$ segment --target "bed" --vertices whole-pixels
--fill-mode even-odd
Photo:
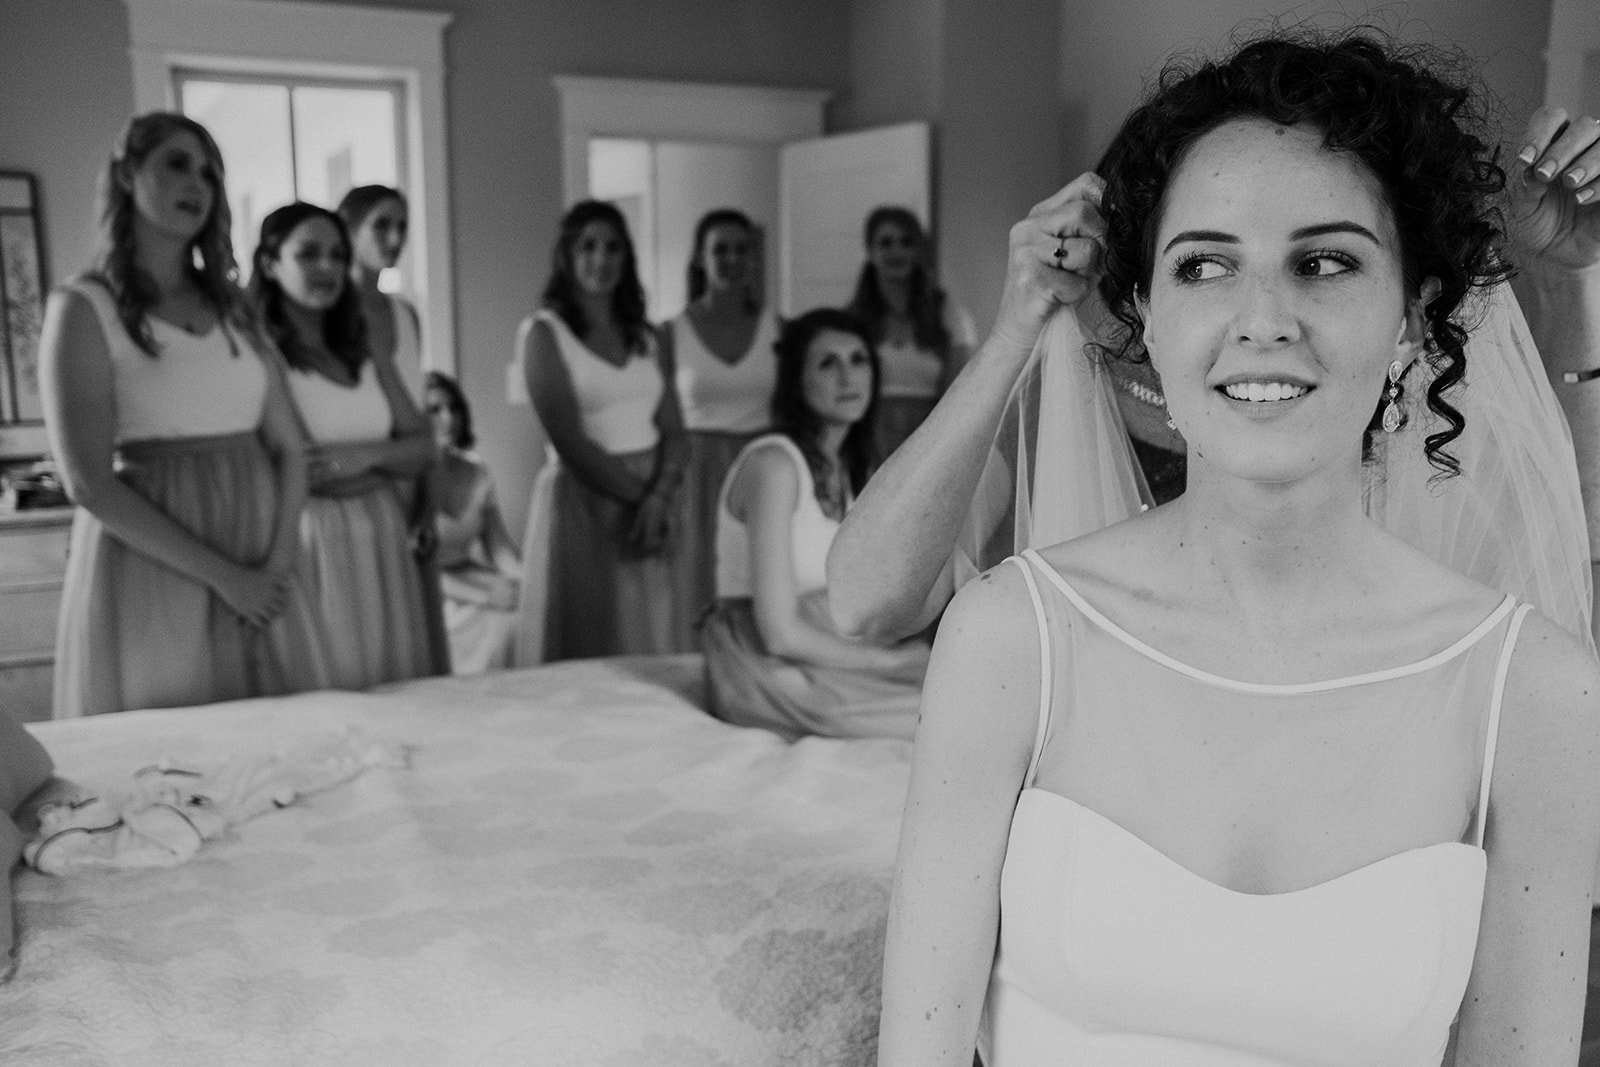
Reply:
[[[237,827],[177,868],[48,876],[29,869],[14,874],[19,967],[0,990],[0,1062],[19,1065],[498,1064],[693,1067],[872,1064],[875,1050],[883,925],[910,750],[902,741],[783,740],[715,722],[698,710],[698,660],[675,657],[577,662],[469,679],[428,679],[369,694],[328,693],[33,725],[64,777],[86,785],[118,781],[162,757],[201,762],[275,750],[343,728],[411,748],[409,768],[379,768]]]

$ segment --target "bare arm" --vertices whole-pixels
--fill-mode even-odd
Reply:
[[[729,490],[729,509],[747,525],[750,547],[753,605],[757,626],[770,653],[787,659],[822,666],[866,669],[893,673],[921,665],[922,649],[887,649],[845,639],[815,626],[802,615],[793,554],[793,517],[800,500],[801,480],[790,454],[776,446],[760,448],[748,455]]]
[[[879,1048],[879,1067],[970,1067],[998,934],[1001,875],[1014,808],[1030,756],[1038,716],[1039,638],[1020,575],[1005,565],[969,583],[955,598],[940,629],[925,686],[891,900],[885,956]]]
[[[1488,876],[1481,928],[1472,973],[1460,1015],[1454,1067],[1570,1067],[1577,1064],[1586,996],[1595,858],[1600,852],[1600,668],[1572,636],[1542,617],[1530,615],[1519,638],[1508,679],[1487,819]]]
[[[293,571],[299,542],[299,524],[308,493],[307,445],[291,405],[284,368],[276,352],[265,348],[261,353],[267,371],[268,387],[261,427],[262,440],[277,469],[277,514],[266,567],[277,574]]]
[[[658,332],[657,356],[664,383],[663,395],[654,417],[659,435],[656,469],[648,491],[638,505],[630,535],[633,541],[647,551],[656,551],[672,538],[678,519],[678,496],[688,458],[688,446],[675,384],[675,363],[670,341],[670,326],[663,326]]]
[[[587,437],[583,430],[575,394],[551,327],[531,316],[519,328],[517,347],[522,356],[530,398],[548,437],[563,463],[584,483],[599,492],[628,503],[638,503],[650,489],[647,481],[634,475]]]
[[[57,460],[67,492],[74,502],[96,516],[116,538],[131,548],[212,589],[240,616],[258,626],[271,619],[283,605],[286,577],[231,561],[198,539],[113,473],[116,422],[112,364],[106,339],[87,299],[75,293],[57,291],[49,298],[39,347],[41,395],[51,449]]]
[[[1008,278],[994,330],[949,388],[930,416],[869,482],[833,544],[828,561],[830,608],[844,633],[897,637],[920,631],[935,619],[955,590],[947,564],[970,505],[1007,400],[1050,313],[1060,305],[1074,305],[1089,292],[1099,256],[1098,236],[1105,230],[1097,208],[1100,183],[1093,175],[1083,175],[1039,205],[1011,230]],[[1060,243],[1068,255],[1059,269],[1053,254]]]

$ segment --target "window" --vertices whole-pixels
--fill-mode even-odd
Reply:
[[[180,110],[204,124],[218,142],[226,165],[227,196],[233,212],[233,243],[243,274],[249,274],[248,259],[258,239],[260,220],[271,210],[297,199],[333,208],[352,187],[375,183],[406,189],[403,142],[404,86],[396,83],[275,78],[179,69],[174,72],[175,92]],[[382,279],[390,292],[413,288],[401,279],[405,261],[394,277]]]

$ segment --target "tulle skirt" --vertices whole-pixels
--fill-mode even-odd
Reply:
[[[263,629],[246,625],[206,585],[123,544],[94,515],[80,507],[74,518],[58,628],[53,715],[63,718],[143,708],[171,707],[324,688],[329,682],[320,627],[301,573],[292,583],[282,612]],[[265,560],[277,515],[277,474],[255,433],[204,438],[134,443],[120,449],[118,476],[189,532],[227,558],[246,566]]]
[[[769,654],[757,625],[751,600],[744,598],[721,600],[702,624],[708,710],[719,719],[740,726],[765,728],[790,738],[806,736],[913,738],[922,694],[920,680],[913,682],[888,677],[866,670],[805,665]],[[830,627],[821,593],[800,598],[801,615],[818,628]]]
[[[311,497],[302,520],[302,541],[308,557],[309,581],[327,638],[326,654],[332,687],[362,690],[378,684],[439,673],[434,635],[444,633],[443,620],[429,619],[439,600],[425,591],[425,572],[410,547],[407,522],[396,490],[387,486],[352,497]]]
[[[689,650],[699,650],[699,638],[693,627],[715,604],[716,537],[721,490],[728,471],[743,448],[759,434],[689,431],[688,436],[688,459],[680,494],[679,528],[672,547],[674,594],[683,622],[689,629]]]
[[[877,403],[875,418],[874,437],[877,458],[880,462],[888,458],[917,428],[928,417],[936,403],[936,398],[898,397],[880,397]]]
[[[689,624],[674,595],[671,550],[643,556],[627,540],[634,508],[588,487],[552,456],[536,480],[525,547],[522,616],[515,655],[519,666],[570,658],[680,652],[690,648]],[[642,479],[652,476],[657,457],[654,450],[614,456]]]

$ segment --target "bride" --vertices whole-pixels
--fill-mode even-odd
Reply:
[[[1505,176],[1468,123],[1468,94],[1432,71],[1425,56],[1349,35],[1256,40],[1224,61],[1171,72],[1125,125],[1107,158],[1103,225],[1066,190],[1013,229],[1009,284],[991,346],[1028,349],[1055,305],[1081,295],[1081,272],[1104,242],[1104,292],[1129,354],[1148,353],[1189,451],[1189,491],[1174,503],[1012,561],[965,585],[945,613],[926,683],[892,905],[885,968],[881,1064],[969,1064],[976,1043],[989,1067],[1039,1063],[1440,1063],[1453,1036],[1455,1063],[1575,1063],[1584,1000],[1593,859],[1600,845],[1600,771],[1595,752],[1600,672],[1585,640],[1393,534],[1367,513],[1372,462],[1412,447],[1447,481],[1471,441],[1450,389],[1464,369],[1474,294],[1506,276],[1494,201]],[[1528,162],[1568,167],[1571,142],[1548,136]],[[946,477],[977,481],[972,459]]]

